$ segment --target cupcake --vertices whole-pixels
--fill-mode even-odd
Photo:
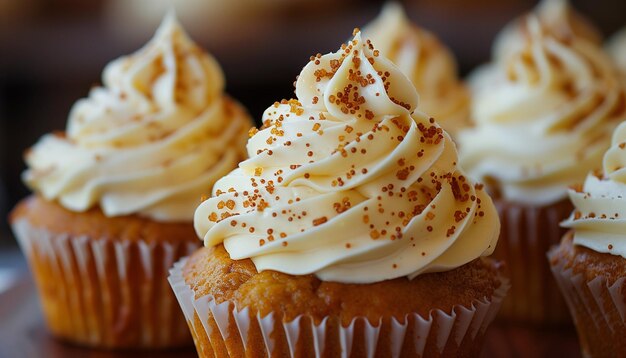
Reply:
[[[70,111],[66,132],[45,135],[26,154],[28,169],[22,177],[35,194],[19,203],[9,217],[15,234],[27,258],[37,285],[46,324],[54,336],[81,345],[111,348],[161,348],[192,344],[185,321],[167,283],[167,270],[180,258],[199,248],[192,223],[195,208],[214,182],[234,168],[245,153],[246,133],[252,122],[243,107],[223,93],[224,81],[219,64],[191,41],[171,13],[165,19],[151,41],[137,53],[112,61],[104,70],[102,87],[93,88],[87,98],[79,100]]]
[[[544,256],[550,246],[558,243],[564,232],[559,226],[559,222],[568,216],[572,208],[567,198],[567,187],[584,179],[587,173],[600,165],[603,154],[609,146],[611,133],[617,124],[626,119],[624,111],[625,89],[618,79],[617,68],[599,45],[572,31],[566,33],[564,28],[556,32],[538,16],[530,15],[525,17],[521,25],[519,42],[511,53],[497,58],[477,75],[487,76],[477,81],[483,81],[473,94],[472,113],[474,127],[461,132],[459,138],[461,163],[473,178],[484,181],[498,209],[502,226],[499,244],[494,256],[507,262],[513,288],[508,300],[503,303],[502,317],[526,322],[547,323],[567,322],[569,318],[566,308],[554,283]]]
[[[411,23],[398,3],[387,3],[378,17],[363,29],[364,36],[371,39],[381,53],[389,59],[410,79],[420,95],[420,109],[426,113],[433,116],[443,128],[454,137],[459,129],[468,125],[469,111],[469,93],[458,76],[456,63],[452,52],[446,47],[431,33]]]
[[[415,356],[431,355],[478,356],[485,331],[495,314],[508,286],[500,264],[486,257],[493,251],[500,228],[495,208],[480,184],[470,181],[458,166],[455,144],[433,119],[417,110],[417,91],[406,76],[356,31],[354,38],[335,53],[313,56],[296,81],[296,98],[274,103],[263,115],[263,128],[250,136],[247,147],[249,158],[215,184],[212,196],[197,208],[193,224],[206,247],[176,264],[169,280],[186,314],[200,357],[244,356],[244,352],[265,352],[272,356]]]
[[[563,293],[577,329],[583,356],[588,357],[616,357],[626,355],[626,284],[626,220],[626,171],[623,167],[626,163],[626,121],[615,130],[611,147],[604,156],[602,173],[593,173],[588,176],[583,185],[569,191],[570,198],[575,208],[570,217],[562,223],[564,227],[570,229],[559,245],[550,250],[549,257],[551,267],[559,287]]]

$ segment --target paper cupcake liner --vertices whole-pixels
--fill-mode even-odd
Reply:
[[[247,307],[239,309],[230,300],[219,303],[210,295],[195,297],[193,289],[185,282],[182,271],[187,259],[183,258],[170,271],[169,281],[181,306],[193,336],[200,357],[284,356],[295,357],[313,357],[436,356],[440,355],[461,356],[479,356],[485,331],[494,318],[509,287],[507,280],[501,277],[502,284],[491,297],[476,301],[469,307],[455,305],[449,314],[441,310],[432,310],[426,319],[416,313],[408,315],[401,321],[391,318],[372,324],[364,317],[355,317],[346,328],[335,317],[327,317],[316,323],[310,316],[301,315],[289,322],[283,322],[281,314],[273,312],[263,317],[252,314]]]
[[[561,221],[570,215],[572,207],[569,201],[563,201],[549,206],[539,207],[525,206],[496,199],[495,203],[501,220],[501,233],[493,258],[506,261],[505,273],[511,280],[511,290],[502,304],[498,319],[540,324],[559,324],[571,322],[570,316],[561,294],[556,285],[546,258],[546,254],[552,245],[558,245],[565,231],[559,225]]]
[[[178,259],[191,253],[200,245],[191,242],[171,243],[148,243],[141,241],[116,241],[108,239],[52,233],[44,229],[32,226],[27,220],[23,219],[13,223],[13,230],[28,261],[37,286],[45,320],[50,330],[55,336],[77,344],[110,348],[162,348],[189,345],[191,341],[184,318],[166,280],[168,270]]]
[[[565,267],[565,263],[560,261],[551,268],[557,283],[564,296],[576,326],[583,355],[587,357],[611,357],[626,356],[626,295],[625,276],[617,280],[610,285],[605,277],[598,276],[591,280],[585,280],[582,274],[576,274],[570,269]]]

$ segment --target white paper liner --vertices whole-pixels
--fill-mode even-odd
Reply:
[[[553,245],[558,245],[566,230],[560,227],[559,223],[570,215],[572,209],[570,201],[556,203],[551,205],[534,207],[500,199],[495,201],[501,223],[501,231],[498,243],[492,257],[505,262],[506,266],[505,274],[510,278],[512,287],[502,305],[498,319],[512,320],[520,322],[540,324],[562,324],[571,322],[569,313],[561,294],[555,283],[545,255]]]
[[[599,276],[586,282],[582,274],[575,274],[571,268],[566,268],[562,259],[551,266],[552,271],[559,287],[563,293],[565,300],[575,322],[584,356],[589,357],[612,356],[624,356],[626,347],[625,343],[626,335],[626,297],[623,293],[626,277],[620,278],[610,285],[605,277]],[[554,251],[547,255],[552,257]]]
[[[349,357],[355,348],[354,343],[358,333],[363,335],[365,344],[363,356],[374,357],[377,353],[378,343],[384,341],[389,343],[388,351],[392,357],[397,357],[411,345],[410,349],[420,356],[432,351],[439,353],[458,347],[463,343],[472,342],[476,339],[481,341],[487,327],[492,322],[509,287],[508,280],[502,277],[502,283],[490,299],[476,300],[472,307],[455,306],[450,315],[440,310],[432,310],[427,320],[416,313],[406,316],[404,323],[392,318],[384,330],[382,321],[373,326],[365,317],[357,317],[346,327],[325,317],[319,324],[315,324],[309,317],[301,315],[289,322],[276,322],[273,312],[264,317],[250,315],[248,307],[238,310],[232,302],[226,301],[218,304],[211,295],[195,298],[193,289],[185,283],[182,270],[188,258],[183,258],[173,266],[168,279],[184,313],[194,337],[200,357],[238,356],[249,348],[248,341],[251,327],[260,327],[264,347],[269,356],[303,356],[296,351],[296,346],[305,326],[312,331],[303,338],[313,347],[315,357],[326,356],[328,341],[339,349],[341,357]],[[208,337],[210,344],[223,346],[223,343],[214,341],[212,321],[218,326],[221,341],[226,341],[232,332],[230,325],[235,323],[239,337],[235,340],[237,344],[226,344],[227,353],[204,352],[202,344],[198,345],[198,337]],[[281,351],[274,351],[279,345],[288,349]],[[357,334],[357,325],[362,327]],[[202,324],[197,324],[197,318]],[[333,338],[333,331],[337,333]]]
[[[37,285],[46,322],[53,334],[69,341],[85,345],[112,348],[163,348],[192,344],[185,320],[166,280],[168,269],[181,257],[191,253],[200,246],[192,242],[170,243],[149,243],[142,241],[115,241],[104,238],[93,239],[86,236],[71,237],[66,234],[54,234],[31,225],[24,218],[13,223],[12,228],[24,253],[27,258]]]

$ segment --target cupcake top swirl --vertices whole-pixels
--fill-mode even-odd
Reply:
[[[394,63],[412,82],[420,95],[420,109],[424,112],[432,115],[443,128],[454,136],[459,129],[469,124],[469,93],[458,77],[456,65],[453,55],[435,36],[426,30],[412,24],[399,4],[391,2],[385,5],[379,17],[369,24],[363,31],[365,37],[369,38],[380,52]]]
[[[602,253],[608,253],[626,258],[626,121],[618,126],[613,135],[612,144],[610,148],[606,153],[603,160],[603,172],[589,174],[583,186],[573,187],[569,192],[569,197],[576,208],[570,217],[561,224],[565,227],[574,229],[574,243]]]
[[[450,270],[493,251],[499,231],[499,222],[492,203],[481,187],[471,182],[457,166],[456,149],[449,137],[432,119],[416,111],[418,95],[409,79],[357,32],[354,39],[335,53],[313,56],[296,81],[296,100],[277,102],[265,111],[263,129],[252,134],[247,147],[250,158],[240,164],[238,168],[215,184],[213,196],[198,207],[194,221],[197,232],[208,247],[222,243],[233,259],[251,258],[258,270],[274,270],[294,275],[314,274],[323,280],[350,283],[369,283],[406,276],[410,278],[424,272]]]
[[[29,168],[24,175],[26,183],[49,200],[57,200],[69,210],[84,211],[98,204],[107,216],[138,214],[164,221],[192,221],[194,209],[201,197],[214,181],[230,171],[244,154],[245,146],[245,133],[251,122],[244,109],[223,94],[224,80],[220,67],[215,60],[192,42],[178,23],[173,14],[169,14],[148,44],[136,53],[116,60],[107,65],[103,74],[104,86],[91,89],[89,97],[78,101],[71,110],[66,133],[45,135],[25,156]]]
[[[626,119],[624,86],[619,81],[616,67],[597,45],[573,34],[563,37],[551,32],[535,16],[529,16],[525,22],[524,45],[501,61],[491,64],[492,82],[477,91],[472,109],[472,116],[476,126],[460,134],[461,161],[470,174],[485,181],[495,195],[514,201],[536,205],[547,205],[565,198],[567,186],[581,180],[591,170],[596,169],[609,145],[611,133],[617,124]]]
[[[517,19],[508,24],[497,37],[494,44],[494,58],[503,58],[512,53],[518,51],[520,46],[523,46],[524,42],[526,27],[525,22],[529,16],[536,16],[544,27],[550,32],[562,38],[572,36],[583,38],[598,45],[602,43],[602,37],[598,29],[585,17],[579,13],[570,5],[568,0],[542,0],[530,13]]]

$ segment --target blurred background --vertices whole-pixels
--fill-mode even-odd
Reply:
[[[69,109],[76,100],[87,95],[89,88],[100,81],[101,69],[112,59],[140,48],[152,35],[171,1],[161,0],[19,0],[0,0],[0,268],[21,261],[5,220],[11,207],[29,193],[19,178],[23,168],[22,153],[44,133],[64,128]],[[293,96],[293,81],[311,54],[333,51],[350,36],[353,28],[364,25],[378,14],[383,1],[324,0],[177,0],[176,5],[179,18],[194,40],[218,59],[226,75],[228,92],[243,103],[258,121],[265,108],[275,101]],[[490,46],[495,35],[508,21],[533,7],[537,1],[523,0],[415,0],[403,2],[408,15],[413,21],[435,33],[456,54],[462,76],[489,58]],[[626,24],[626,0],[571,0],[572,5],[588,17],[608,36]]]

